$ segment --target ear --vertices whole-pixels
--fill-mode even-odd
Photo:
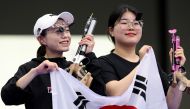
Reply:
[[[46,41],[44,36],[38,36],[37,39],[38,40],[40,44],[45,45],[46,45]]]
[[[108,33],[109,33],[111,37],[114,37],[113,32],[113,27],[109,27],[108,29]]]

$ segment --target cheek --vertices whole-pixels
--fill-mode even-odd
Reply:
[[[113,37],[114,36],[118,36],[119,35],[120,37],[120,33],[121,34],[126,30],[124,28],[120,27],[115,27],[113,31],[112,32]]]
[[[46,45],[51,46],[56,46],[59,41],[57,38],[49,37],[46,39]]]
[[[56,37],[56,34],[52,33],[49,33],[46,37],[47,42],[53,42],[59,39],[57,35]]]
[[[142,35],[142,28],[140,28],[136,30],[139,35]]]
[[[139,35],[142,36],[142,28],[139,32]]]
[[[68,33],[66,33],[65,36],[68,37],[69,40],[71,40],[71,36],[70,32]]]
[[[140,40],[142,36],[142,29],[138,31],[138,37],[137,35],[138,39],[139,40]]]

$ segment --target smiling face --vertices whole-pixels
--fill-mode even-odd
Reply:
[[[46,46],[46,54],[57,55],[62,55],[62,53],[68,51],[69,49],[69,48],[71,41],[71,36],[68,25],[61,19],[58,19],[56,23],[51,27],[46,30],[46,36],[44,37],[45,36],[41,36],[37,39],[41,42],[40,43]]]
[[[128,45],[129,46],[136,46],[136,45],[139,41],[141,39],[142,33],[142,22],[140,20],[136,20],[136,17],[134,13],[130,11],[125,11],[127,12],[124,12],[120,19],[118,19],[115,23],[114,27],[110,27],[109,29],[109,32],[112,38],[113,36],[115,40],[115,45],[119,45],[124,46]]]

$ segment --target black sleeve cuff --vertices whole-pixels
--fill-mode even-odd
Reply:
[[[92,60],[97,58],[94,52],[92,52],[85,54],[86,59],[85,57],[84,61],[83,59],[82,62],[85,66],[86,65],[92,61]]]
[[[95,58],[97,58],[94,52],[91,52],[84,55],[91,60]]]

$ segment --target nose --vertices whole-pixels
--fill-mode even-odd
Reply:
[[[59,35],[61,35],[61,39],[62,38],[70,37],[70,34],[66,32],[63,32]]]
[[[128,25],[127,25],[130,30],[133,30],[134,29],[134,25],[133,22],[129,22]]]
[[[63,32],[59,35],[61,35],[61,39],[62,38],[68,37],[67,36],[65,32]]]

